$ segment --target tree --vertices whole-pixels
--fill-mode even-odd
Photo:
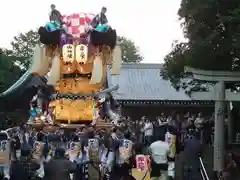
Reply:
[[[35,46],[39,41],[39,35],[37,31],[31,30],[25,33],[21,33],[17,36],[14,36],[12,43],[11,41],[12,51],[13,55],[17,57],[22,57],[22,61],[21,63],[26,67],[28,67],[30,62],[30,58],[32,57],[34,48]]]
[[[128,63],[140,63],[143,59],[144,58],[140,55],[139,50],[139,49],[132,40],[128,39],[125,37],[119,36],[121,37],[118,37],[119,44],[122,50],[122,58],[123,62]]]
[[[240,20],[240,3],[232,1],[231,2],[214,0],[182,0],[180,8],[178,12],[179,18],[183,21],[182,25],[185,38],[189,39],[187,43],[180,42],[173,45],[173,50],[165,57],[162,71],[161,72],[164,77],[170,79],[174,84],[178,83],[180,78],[184,76],[184,65],[207,70],[215,70],[240,71],[240,32],[239,34],[240,26],[239,24]]]
[[[7,89],[13,82],[17,81],[23,72],[21,68],[17,65],[16,64],[17,57],[7,54],[12,52],[4,49],[0,49],[1,53],[0,54],[0,92],[1,92]]]
[[[28,67],[30,58],[33,54],[33,50],[35,46],[39,41],[39,36],[37,31],[31,30],[25,33],[20,33],[20,35],[14,37],[12,43],[11,41],[12,49],[12,54],[15,56],[19,57],[23,57],[23,59],[21,63],[26,67]],[[130,40],[125,37],[118,37],[119,43],[122,50],[122,56],[123,62],[130,63],[138,63],[142,61],[143,57],[140,55],[138,47],[136,46],[134,42]]]
[[[0,93],[1,93],[8,89],[12,84],[16,82],[23,73],[24,70],[19,67],[16,63],[19,58],[12,55],[12,51],[6,49],[0,48]],[[19,118],[24,116],[22,116],[22,114],[27,111],[25,110],[19,111],[17,110],[13,112],[8,112],[5,110],[5,106],[6,106],[5,102],[1,99],[0,104],[0,117],[2,121],[0,123],[0,128],[4,129],[18,125],[19,125],[19,119],[26,119],[24,118]]]

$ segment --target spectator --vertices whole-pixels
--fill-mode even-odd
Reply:
[[[152,140],[153,134],[153,124],[148,120],[150,119],[145,118],[145,121],[144,126],[142,131],[144,132],[144,136],[145,144],[146,147],[150,146]]]

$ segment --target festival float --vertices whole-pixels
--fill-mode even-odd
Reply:
[[[79,127],[85,124],[94,124],[98,126],[109,126],[109,122],[117,122],[120,116],[114,112],[113,102],[111,92],[118,89],[118,85],[111,87],[107,87],[107,76],[120,75],[121,61],[121,50],[117,43],[117,35],[115,30],[109,27],[103,31],[89,28],[94,15],[85,13],[78,13],[63,16],[63,24],[57,27],[56,22],[49,22],[43,27],[39,27],[40,43],[35,48],[32,64],[29,70],[32,74],[47,77],[47,84],[53,87],[53,92],[51,95],[51,100],[48,107],[47,114],[41,110],[37,112],[31,124],[35,126],[54,124],[61,127],[68,128],[74,128]],[[46,121],[47,115],[52,117],[52,123]]]

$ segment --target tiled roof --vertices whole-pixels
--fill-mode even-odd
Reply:
[[[108,86],[119,85],[119,89],[112,93],[113,97],[118,100],[147,100],[182,101],[188,101],[192,99],[185,94],[184,90],[180,89],[181,90],[177,91],[172,87],[170,82],[166,80],[163,80],[161,76],[160,77],[160,72],[161,64],[123,64],[121,70],[121,74],[117,76],[111,76],[108,72]]]

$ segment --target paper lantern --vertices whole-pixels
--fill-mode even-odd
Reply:
[[[86,64],[86,63],[88,59],[88,47],[86,45],[82,44],[78,45],[76,47],[76,61],[81,64]]]
[[[74,45],[70,44],[65,44],[67,45],[64,45],[62,49],[62,53],[63,61],[66,63],[73,63],[73,62],[75,59],[75,50]]]

